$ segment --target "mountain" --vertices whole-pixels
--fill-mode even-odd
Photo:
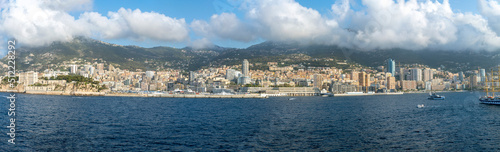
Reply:
[[[304,66],[348,68],[351,64],[360,64],[366,66],[373,67],[384,65],[386,59],[390,58],[395,59],[397,63],[404,64],[411,64],[415,63],[427,65],[434,68],[442,68],[452,71],[463,71],[477,68],[478,67],[488,68],[500,64],[500,52],[474,51],[443,51],[425,50],[415,51],[399,49],[378,50],[370,51],[360,51],[336,46],[312,44],[308,45],[286,42],[265,42],[251,46],[245,49],[227,48],[216,46],[204,49],[194,49],[190,47],[181,48],[161,47],[146,48],[135,46],[125,46],[108,43],[92,39],[82,37],[78,37],[73,40],[68,42],[55,42],[48,46],[36,47],[21,47],[17,49],[17,69],[24,70],[40,70],[62,64],[64,61],[79,60],[94,62],[106,62],[114,65],[122,69],[128,69],[132,71],[136,69],[149,70],[157,70],[166,68],[170,68],[190,70],[195,70],[206,67],[215,66],[241,64],[242,59],[247,59],[253,63],[262,63],[261,66],[254,66],[253,69],[266,69],[265,63],[270,62],[281,62],[283,66],[286,65],[295,64]],[[346,60],[350,64],[342,64]],[[6,58],[4,58],[2,63],[6,63]]]
[[[21,47],[17,49],[18,69],[42,69],[47,66],[53,64],[61,64],[62,62],[80,58],[87,61],[104,61],[118,66],[122,69],[126,69],[133,70],[137,69],[150,70],[154,70],[164,68],[172,68],[195,69],[203,65],[208,64],[210,59],[214,56],[218,55],[218,53],[213,51],[199,51],[187,50],[169,47],[160,47],[146,48],[135,46],[125,46],[108,43],[92,39],[81,37],[79,37],[69,42],[55,42],[48,46],[36,47]]]

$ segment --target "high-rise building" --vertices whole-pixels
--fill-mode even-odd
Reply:
[[[423,81],[431,81],[433,78],[433,71],[430,69],[424,69],[423,72]]]
[[[323,79],[322,75],[318,74],[314,74],[313,78],[314,80],[313,87],[318,88],[320,88],[320,90],[323,84]]]
[[[249,76],[247,77],[251,76],[249,74],[249,63],[247,59],[244,59],[242,65],[242,72],[243,76]]]
[[[76,65],[70,65],[70,73],[72,73],[76,74],[78,69],[78,66]]]
[[[464,74],[465,73],[461,72],[459,74],[459,79],[463,84],[464,80]]]
[[[21,84],[28,85],[32,85],[38,82],[38,72],[30,71],[28,72],[20,73],[19,76],[19,83]]]
[[[102,63],[98,63],[97,66],[97,72],[100,74],[104,74],[104,64]]]
[[[367,74],[366,72],[362,72],[358,74],[359,84],[361,86],[366,87],[370,86],[370,74]]]
[[[391,76],[389,77],[387,77],[387,89],[389,90],[396,89],[396,84],[395,77]]]
[[[411,80],[418,81],[422,81],[422,70],[418,68],[414,68],[410,70]]]
[[[192,84],[195,80],[197,74],[195,72],[191,71],[189,73],[189,84]]]
[[[392,74],[392,76],[395,76],[395,72],[396,70],[395,65],[395,61],[393,59],[389,58],[387,61],[387,71],[385,72],[388,72]]]
[[[406,79],[408,71],[408,69],[401,67],[400,67],[398,72],[399,76],[398,74],[398,80],[402,81],[405,80],[409,80],[407,79]]]
[[[480,76],[481,80],[480,78],[481,82],[485,82],[486,80],[486,74],[485,69],[480,69]]]
[[[109,63],[108,71],[111,72],[115,70],[114,66],[110,64]]]

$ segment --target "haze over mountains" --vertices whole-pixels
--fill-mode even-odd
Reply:
[[[254,45],[244,49],[227,48],[216,46],[206,49],[178,48],[159,46],[161,47],[146,48],[135,46],[124,46],[112,44],[88,38],[78,37],[71,41],[67,42],[55,42],[48,46],[36,47],[24,47],[18,48],[17,65],[19,70],[42,70],[47,68],[51,64],[60,64],[64,61],[76,60],[80,58],[87,61],[97,62],[104,61],[118,66],[122,69],[136,70],[134,69],[153,70],[168,68],[191,70],[195,70],[212,66],[216,66],[240,64],[243,59],[249,59],[250,63],[285,62],[288,64],[298,64],[306,66],[347,68],[348,66],[336,63],[346,61],[353,64],[357,63],[365,66],[374,67],[384,65],[384,61],[389,58],[395,59],[396,63],[405,64],[411,64],[415,63],[427,65],[434,68],[442,68],[452,71],[464,71],[480,67],[487,68],[500,64],[500,51],[451,51],[425,50],[415,51],[400,49],[390,49],[382,50],[362,51],[330,45],[320,45],[316,44],[306,45],[294,43],[282,42],[273,42],[269,41]],[[3,61],[5,64],[5,57]]]

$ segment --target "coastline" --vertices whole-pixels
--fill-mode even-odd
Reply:
[[[76,92],[54,91],[28,91],[20,92],[22,91],[17,91],[13,93],[17,93],[29,94],[42,95],[51,95],[72,96],[100,96],[121,97],[152,97],[173,98],[268,98],[270,97],[266,95],[256,94],[244,94],[228,95],[206,94],[147,94],[125,93],[116,93],[94,92]],[[0,90],[0,92],[8,92],[5,90]]]
[[[149,97],[172,98],[266,98],[273,97],[275,96],[264,94],[242,94],[228,95],[206,94],[149,94],[127,93],[117,93],[95,92],[79,92],[71,91],[73,92],[61,91],[34,91],[28,90],[23,92],[21,91],[12,92],[15,93],[31,94],[40,95],[50,95],[73,96],[98,96],[121,97]],[[341,97],[362,96],[368,96],[391,95],[415,94],[429,93],[429,91],[413,91],[411,92],[384,93],[374,93],[352,94],[333,94],[333,97]],[[461,90],[459,91],[432,91],[435,92],[441,93],[454,92],[469,92],[466,90]],[[283,95],[278,96],[281,97],[292,97],[294,96]],[[8,93],[8,91],[2,89],[0,92]]]

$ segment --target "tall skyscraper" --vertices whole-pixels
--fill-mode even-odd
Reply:
[[[400,67],[399,70],[400,68],[399,73],[399,80],[401,81],[406,80],[405,77],[406,77],[406,73],[407,69],[405,68]]]
[[[395,66],[395,61],[390,58],[387,60],[387,71],[385,72],[388,72],[392,74],[392,76],[395,76],[396,66],[395,68],[396,64]]]
[[[480,78],[481,82],[485,82],[486,80],[486,74],[485,69],[480,69],[480,76],[481,80]]]
[[[192,71],[190,71],[189,74],[189,84],[193,84],[193,82],[194,82],[196,77],[196,73]]]
[[[463,72],[460,72],[459,75],[459,79],[463,84],[464,80],[464,76]]]
[[[249,76],[249,63],[247,59],[244,59],[242,65],[242,72],[244,77],[247,76]]]
[[[418,68],[414,68],[410,70],[411,80],[420,81],[422,81],[422,70]]]

